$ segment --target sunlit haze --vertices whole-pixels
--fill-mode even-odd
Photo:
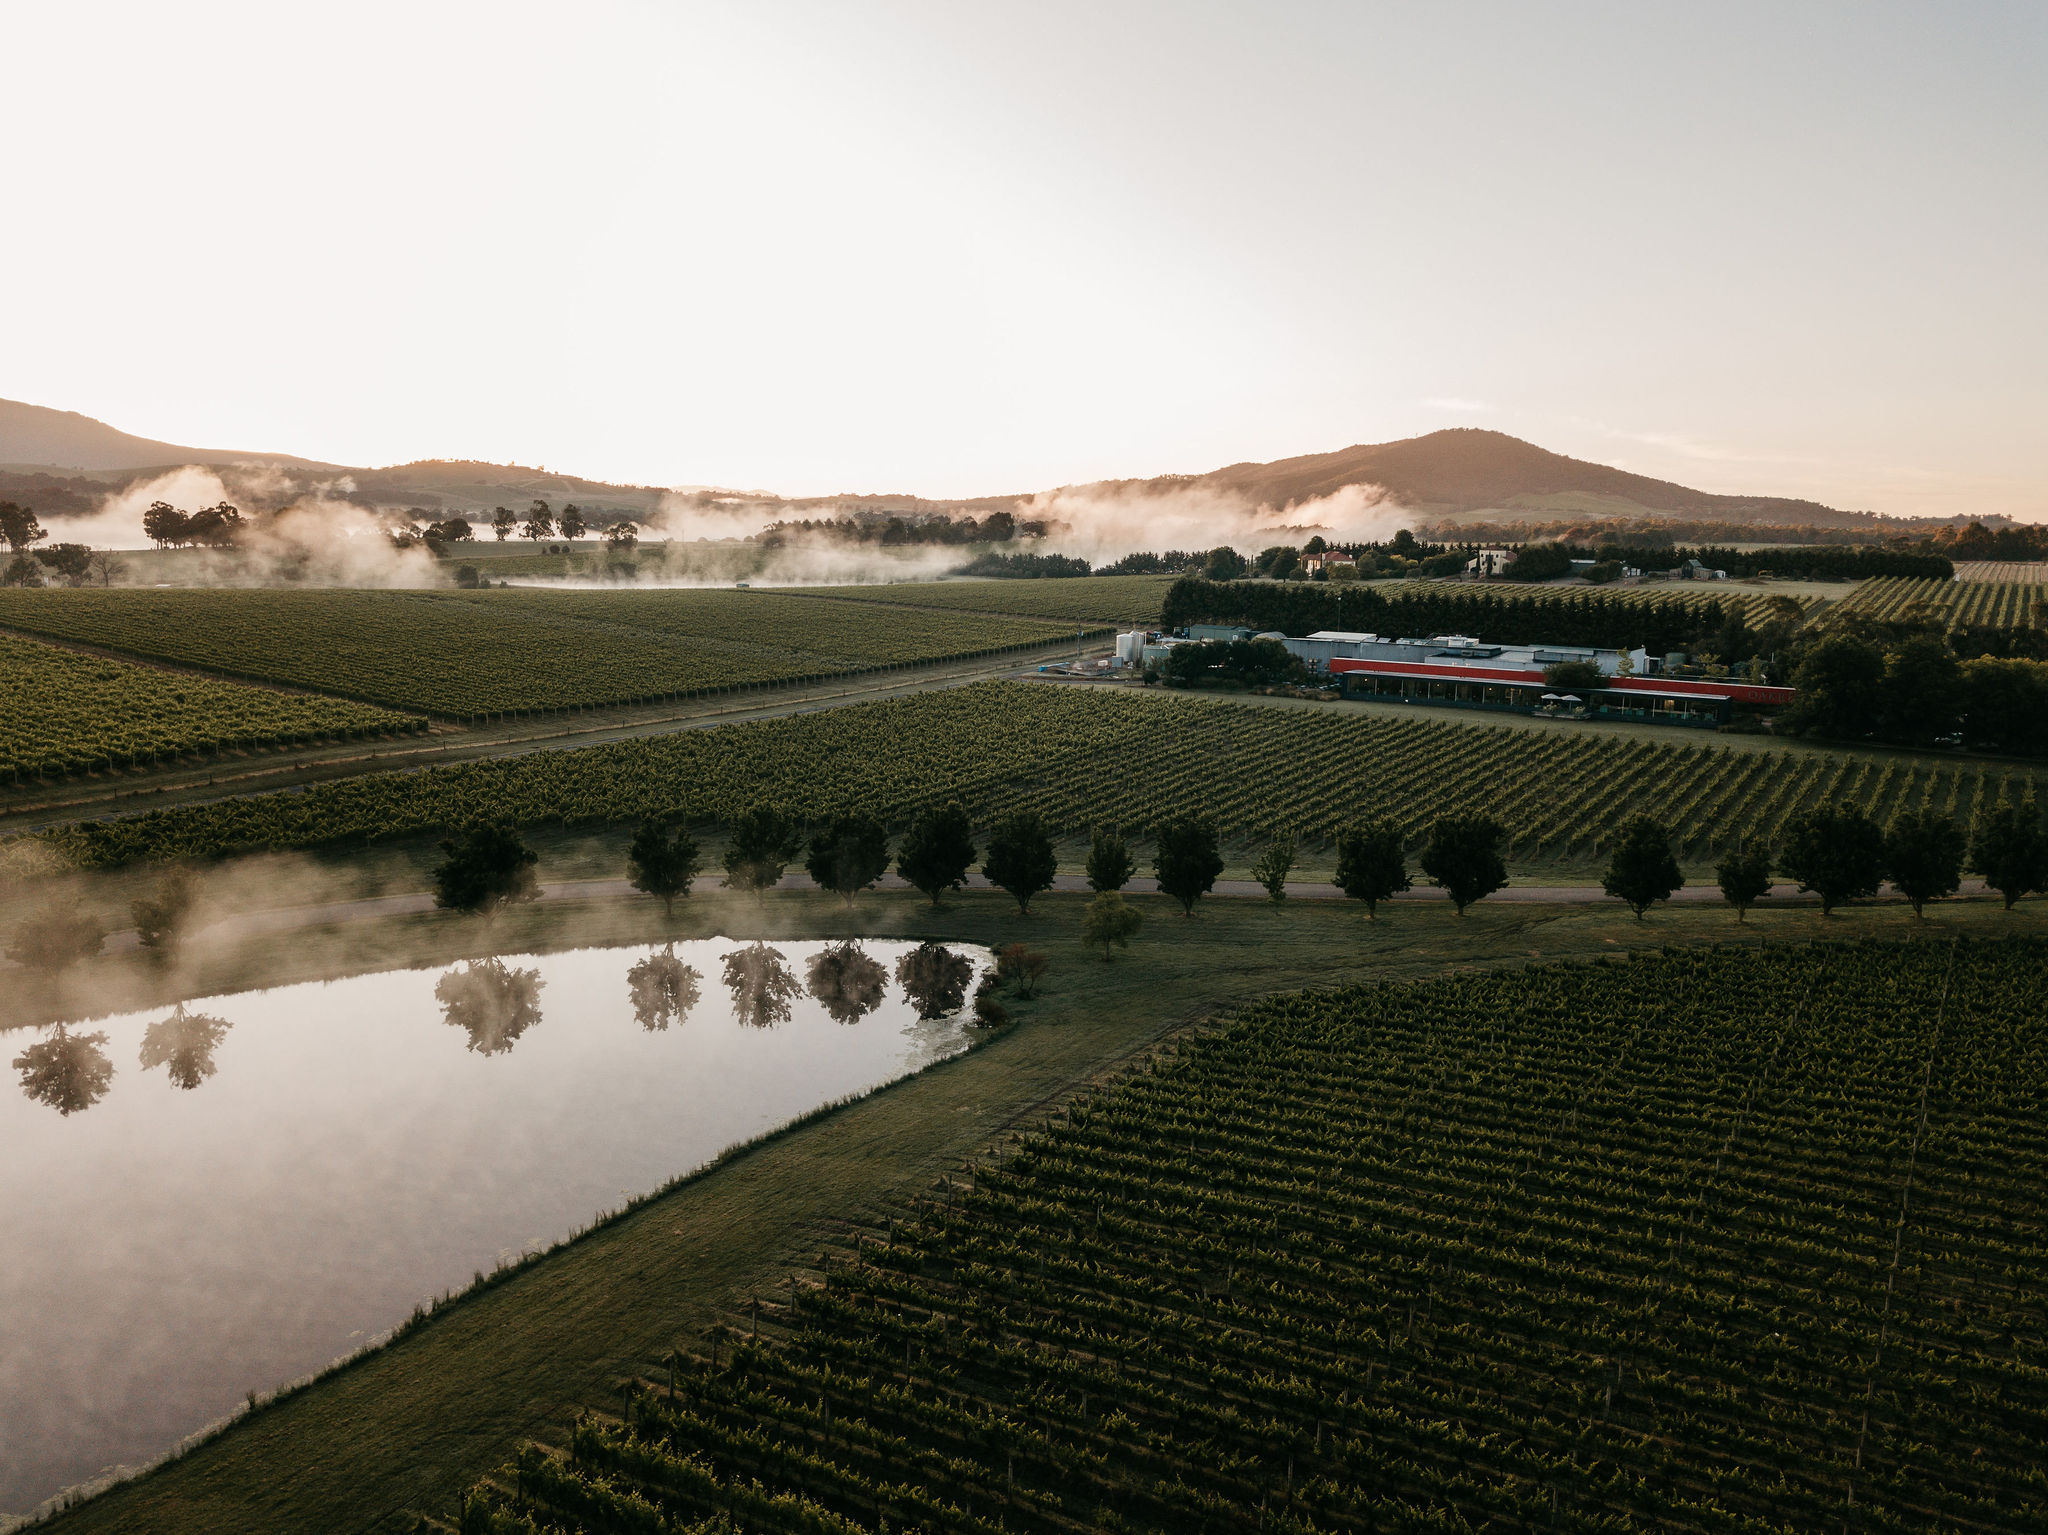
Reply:
[[[1800,496],[1879,512],[2048,516],[2048,6],[1617,5],[756,4],[26,5],[0,8],[0,50],[10,60],[1,396],[81,412],[155,439],[372,465],[439,456],[521,461],[632,483],[977,496],[1280,457],[1471,424],[1709,490]]]

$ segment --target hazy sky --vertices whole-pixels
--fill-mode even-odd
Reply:
[[[6,103],[0,395],[81,411],[150,437],[372,464],[443,455],[519,461],[642,483],[969,494],[1213,467],[1464,425],[1494,426],[1562,451],[1719,490],[1791,493],[1891,512],[2048,511],[2048,4],[1413,4],[828,3],[59,5],[0,0]]]

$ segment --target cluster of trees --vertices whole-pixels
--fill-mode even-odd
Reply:
[[[1100,575],[1131,575],[1182,574],[1199,568],[1205,558],[1203,552],[1173,549],[1162,552],[1140,551],[1130,553],[1109,564],[1099,567],[1094,573]]]
[[[1939,551],[1951,560],[1970,561],[2034,562],[2048,560],[2048,525],[2032,524],[1989,529],[1980,521],[1973,520],[1959,530],[1945,530],[1928,541],[1928,547]]]
[[[105,586],[126,567],[111,551],[95,550],[76,542],[45,543],[49,535],[32,509],[12,502],[0,502],[0,537],[8,544],[12,557],[5,571],[0,573],[0,584],[15,586],[40,586],[46,583],[46,573],[76,587],[95,579]]]
[[[1004,553],[989,550],[954,571],[959,575],[1000,579],[1085,577],[1091,573],[1090,563],[1084,558],[1044,553]]]
[[[1043,520],[1019,520],[1010,510],[997,510],[980,519],[970,515],[953,516],[945,514],[910,515],[871,513],[833,518],[783,520],[771,524],[755,537],[764,547],[777,547],[796,539],[825,538],[841,542],[892,545],[957,545],[1007,542],[1020,538],[1043,538],[1048,528]]]
[[[143,531],[159,549],[196,545],[217,548],[232,547],[245,524],[240,510],[225,501],[188,513],[164,501],[155,501],[143,514]]]
[[[558,515],[547,500],[535,498],[523,518],[510,508],[501,505],[493,509],[491,527],[497,541],[504,542],[516,531],[522,537],[535,542],[559,535],[572,541],[581,537],[590,530],[591,525],[580,507],[574,503],[565,504]]]
[[[1309,680],[1305,666],[1282,643],[1269,637],[1244,640],[1205,641],[1175,646],[1169,651],[1163,678],[1169,686],[1194,686],[1221,681],[1251,686],[1269,686]]]
[[[474,538],[474,529],[466,519],[458,517],[435,521],[422,521],[414,508],[415,515],[392,529],[390,536],[394,547],[403,550],[423,545],[437,558],[444,555],[449,545],[469,541]]]
[[[1903,745],[1959,744],[1980,749],[2029,755],[2048,755],[2048,662],[2014,658],[1961,659],[1945,635],[1924,631],[1894,642],[1835,627],[1804,648],[1790,679],[1799,692],[1786,721],[1793,728],[1844,740],[1873,739]]]

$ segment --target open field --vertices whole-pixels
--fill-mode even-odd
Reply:
[[[2008,913],[1982,902],[1940,908],[1921,929],[1902,907],[1876,908],[1826,922],[1811,910],[1755,912],[1746,928],[1721,910],[1671,911],[1640,925],[1616,909],[1477,908],[1461,922],[1445,907],[1419,907],[1373,926],[1355,910],[1319,904],[1280,911],[1246,902],[1206,906],[1191,920],[1154,915],[1127,957],[1106,965],[1078,945],[1081,897],[1049,896],[1028,920],[998,896],[967,896],[934,913],[914,896],[863,899],[850,912],[830,897],[790,892],[758,901],[687,901],[668,930],[655,903],[612,899],[579,910],[548,905],[509,913],[492,929],[442,913],[356,924],[211,960],[198,983],[209,991],[274,984],[353,967],[444,963],[491,947],[533,949],[734,931],[771,938],[865,933],[996,944],[1022,938],[1052,954],[1053,968],[1037,1002],[1013,1002],[1020,1026],[971,1055],[777,1139],[686,1184],[494,1287],[439,1312],[428,1325],[305,1390],[263,1408],[196,1452],[61,1518],[57,1529],[140,1531],[411,1531],[413,1510],[449,1518],[466,1486],[535,1435],[560,1443],[577,1408],[610,1400],[621,1376],[654,1371],[669,1348],[704,1349],[703,1328],[759,1292],[771,1317],[775,1285],[851,1220],[879,1222],[1017,1124],[1092,1082],[1172,1024],[1203,1019],[1277,990],[1603,955],[1677,942],[1794,941],[1826,934],[2048,933],[2039,902]]]
[[[131,653],[458,718],[634,702],[774,682],[787,682],[1043,643],[1061,637],[1054,626],[1020,619],[870,607],[749,592],[697,590],[599,594],[538,591],[427,592],[342,590],[0,590],[0,624]]]
[[[2048,595],[2038,581],[1967,579],[1950,581],[1879,578],[1861,584],[1828,614],[1831,620],[1850,616],[1892,622],[1924,612],[1953,628],[2016,628],[2042,625],[2044,600]]]
[[[163,670],[0,634],[0,782],[59,775],[91,767],[129,766],[174,760],[183,754],[412,732],[424,723],[416,718],[356,703],[282,692]]]
[[[1795,810],[1828,800],[1857,804],[1883,822],[1905,807],[1928,805],[1967,824],[1982,809],[2036,792],[2035,767],[1973,759],[1747,750],[1581,733],[1554,735],[1433,718],[1258,708],[1193,697],[996,682],[763,722],[315,785],[303,792],[225,800],[52,830],[42,843],[81,866],[361,840],[464,823],[484,814],[526,825],[553,821],[618,823],[675,811],[722,821],[757,803],[779,803],[809,818],[859,809],[899,823],[921,807],[958,797],[981,826],[1014,809],[1035,810],[1063,831],[1108,824],[1139,832],[1173,812],[1213,814],[1225,834],[1247,838],[1286,828],[1315,843],[1351,819],[1391,815],[1416,839],[1447,809],[1487,809],[1506,825],[1511,859],[1519,868],[1591,866],[1630,813],[1656,814],[1695,863],[1740,838],[1771,840]]]
[[[1087,624],[1158,625],[1164,595],[1175,578],[1168,576],[1094,576],[1067,578],[963,580],[809,589],[802,594],[837,600],[856,601],[1014,615]],[[803,589],[783,589],[794,594]]]
[[[2040,585],[2048,583],[2048,562],[1956,561],[1955,567],[1957,581],[2010,583]]]
[[[2028,1531],[2048,1520],[2037,1455],[2048,1428],[2043,1289],[2048,1038],[2035,993],[2048,946],[2022,941],[1691,954],[1275,998],[1030,1136],[1004,1166],[981,1165],[903,1222],[847,1222],[753,1311],[736,1307],[671,1386],[651,1367],[617,1419],[599,1398],[560,1459],[529,1451],[481,1501],[513,1530],[638,1531],[649,1505],[680,1525],[735,1510],[750,1531],[902,1527],[984,1531],[1409,1528],[1426,1508],[1434,1528],[1820,1530],[1846,1515],[1882,1529]]]

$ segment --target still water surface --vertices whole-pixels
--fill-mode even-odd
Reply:
[[[421,1301],[566,1234],[596,1215],[816,1106],[881,1085],[969,1045],[966,999],[988,958],[981,950],[895,942],[750,944],[718,938],[670,946],[591,949],[376,974],[215,998],[68,1027],[0,1033],[13,1078],[0,1103],[0,1513],[23,1513],[60,1489],[158,1456],[244,1399],[320,1368],[401,1323]]]

